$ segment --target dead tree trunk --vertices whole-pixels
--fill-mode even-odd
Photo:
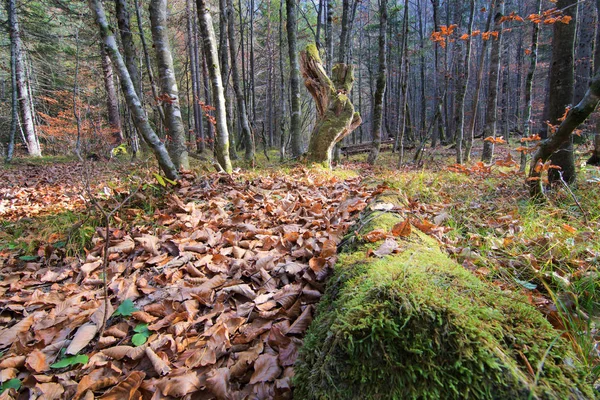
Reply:
[[[362,120],[358,112],[355,112],[349,96],[354,81],[353,66],[340,63],[335,65],[332,70],[332,80],[327,76],[316,46],[311,43],[301,54],[301,70],[305,85],[315,100],[317,111],[317,119],[310,140],[307,158],[307,162],[320,163],[329,167],[332,159],[332,151],[336,143],[341,140],[359,126]]]

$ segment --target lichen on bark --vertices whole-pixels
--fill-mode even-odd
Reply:
[[[317,110],[317,118],[310,139],[307,157],[308,163],[318,163],[328,167],[331,165],[332,153],[335,144],[341,140],[359,126],[362,120],[358,112],[355,112],[354,107],[348,96],[354,81],[353,66],[341,63],[335,65],[332,70],[332,77],[328,77],[321,61],[318,50],[314,44],[309,44],[301,54],[301,70],[305,85],[315,101]]]

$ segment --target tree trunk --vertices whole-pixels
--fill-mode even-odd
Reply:
[[[187,151],[185,131],[180,108],[178,87],[174,69],[167,28],[167,0],[152,0],[150,3],[150,17],[152,34],[157,60],[159,80],[161,92],[160,97],[163,103],[168,140],[167,142],[169,153],[177,169],[183,168],[189,169],[188,151]]]
[[[574,48],[577,12],[576,0],[559,0],[555,6],[559,9],[563,9],[563,15],[573,17],[569,24],[559,23],[554,23],[554,34],[552,42],[552,61],[550,69],[550,88],[548,113],[548,120],[551,125],[558,125],[560,119],[564,114],[568,105],[572,103],[574,84]],[[550,157],[552,164],[560,167],[563,179],[570,184],[575,182],[576,176],[573,149],[572,136],[569,135],[568,140],[562,143],[561,148],[556,150]],[[549,172],[549,182],[560,180],[560,174],[554,169]]]
[[[383,103],[386,87],[386,70],[387,62],[386,58],[387,28],[387,0],[380,0],[380,15],[379,38],[379,69],[377,79],[375,97],[373,103],[373,112],[372,135],[373,141],[371,150],[367,162],[372,165],[375,163],[379,154],[381,144],[383,108]]]
[[[121,41],[123,49],[124,60],[135,88],[137,96],[142,100],[142,89],[140,81],[140,75],[137,66],[136,48],[133,40],[133,36],[130,21],[130,16],[128,4],[128,0],[115,0],[116,15],[118,24]]]
[[[247,112],[246,103],[240,82],[239,73],[237,62],[237,48],[235,40],[234,19],[235,14],[234,13],[233,0],[227,0],[229,46],[231,57],[231,67],[233,86],[237,102],[238,117],[242,132],[242,137],[244,141],[245,151],[245,160],[252,160],[254,157],[254,146],[252,134],[249,123]]]
[[[225,103],[227,127],[229,134],[229,155],[232,160],[237,160],[238,156],[236,150],[235,137],[235,133],[233,125],[233,104],[228,94],[229,78],[229,50],[227,30],[228,30],[227,5],[227,0],[219,0],[219,43],[218,47],[219,53],[219,58],[221,73],[221,78],[223,85]]]
[[[471,158],[471,154],[475,133],[476,120],[479,103],[479,98],[483,77],[483,72],[485,68],[484,64],[487,47],[489,40],[483,40],[478,66],[479,68],[476,83],[475,91],[473,99],[472,112],[470,123],[467,135],[464,139],[465,144],[464,147],[464,161],[469,162]],[[488,11],[488,16],[484,32],[489,32],[491,27],[491,23],[496,7],[495,8],[496,1],[493,0]]]
[[[288,41],[288,49],[290,61],[290,81],[291,103],[291,121],[290,125],[291,145],[291,149],[293,157],[297,157],[302,154],[301,131],[301,111],[299,79],[299,67],[297,50],[296,5],[295,0],[286,0],[287,21],[286,22]]]
[[[533,104],[532,97],[534,76],[537,68],[538,54],[539,30],[539,24],[533,24],[532,33],[532,41],[530,57],[530,63],[528,72],[525,83],[525,108],[523,132],[523,137],[527,138],[531,135],[532,120],[531,122]],[[520,170],[521,172],[525,172],[528,156],[526,151],[521,151]],[[541,15],[542,0],[537,0],[536,13]]]
[[[470,77],[471,65],[472,37],[473,28],[475,5],[475,0],[470,0],[470,7],[468,27],[466,43],[465,59],[464,63],[465,73],[461,79],[461,83],[459,87],[456,102],[456,123],[455,130],[457,164],[462,164],[464,159],[463,158],[464,123],[465,113],[465,100],[468,83]]]
[[[29,155],[35,157],[39,157],[42,155],[40,146],[36,135],[33,111],[32,111],[28,79],[27,79],[23,57],[23,51],[17,15],[16,0],[7,0],[8,23],[8,27],[11,44],[11,58],[14,53],[14,62],[15,70],[14,74],[16,78],[18,102],[22,119],[22,126],[24,131],[26,143]]]
[[[573,104],[577,104],[584,96],[589,86],[590,79],[593,73],[593,50],[596,31],[596,18],[595,5],[590,0],[579,4],[580,9],[578,12],[579,18],[579,31],[577,37],[575,73],[575,80]]]
[[[307,162],[318,163],[331,167],[332,151],[336,143],[353,131],[362,121],[348,97],[352,87],[354,79],[352,65],[336,64],[332,70],[332,80],[327,76],[315,45],[309,45],[301,54],[301,67],[305,85],[315,100],[317,111],[317,119],[310,139]]]
[[[200,99],[200,92],[199,87],[200,85],[198,69],[198,62],[196,36],[196,30],[194,24],[195,20],[195,16],[192,11],[193,7],[191,0],[186,0],[186,14],[188,37],[188,47],[190,62],[190,70],[192,89],[192,107],[194,119],[194,129],[197,153],[202,153],[204,146],[202,138],[203,132],[202,111],[199,103]]]
[[[495,139],[496,135],[497,115],[497,106],[500,70],[500,53],[502,42],[502,25],[500,22],[504,12],[504,2],[499,3],[499,9],[494,18],[496,27],[495,32],[499,35],[495,38],[491,37],[490,40],[493,40],[490,58],[490,66],[487,103],[486,108],[486,118],[483,132],[484,144],[482,155],[482,161],[488,163],[492,161],[494,150],[494,144],[493,140],[485,140],[489,138]]]
[[[165,119],[164,111],[161,105],[157,100],[159,96],[152,68],[143,28],[143,23],[140,8],[138,4],[138,0],[134,0],[135,7],[137,20],[138,29],[140,34],[140,38],[144,54],[144,59],[147,69],[148,76],[149,78],[154,102],[156,102],[156,111],[158,112],[161,122],[164,123]]]
[[[326,28],[326,70],[328,74],[331,74],[332,70],[334,56],[333,53],[334,52],[333,47],[333,0],[327,0],[327,5]]]
[[[119,51],[115,38],[111,32],[101,0],[89,0],[89,5],[91,10],[100,29],[100,33],[105,47],[116,69],[121,82],[122,90],[128,106],[133,116],[134,123],[139,131],[153,151],[162,170],[169,179],[178,179],[177,169],[173,163],[165,147],[149,124],[147,116],[137,95],[122,56]]]
[[[215,109],[216,128],[217,132],[216,136],[215,149],[218,163],[225,172],[231,173],[233,169],[229,155],[229,135],[227,127],[224,91],[218,58],[217,43],[212,20],[207,4],[206,0],[196,0],[200,30],[203,41],[204,51],[212,88],[212,96]]]
[[[285,123],[287,115],[286,104],[285,76],[284,69],[284,51],[283,22],[283,16],[284,0],[280,0],[279,17],[279,58],[280,80],[280,88],[279,92],[280,110],[279,126],[280,130],[280,161],[283,162],[286,154],[286,134]],[[321,8],[323,0],[319,0]]]
[[[11,110],[11,121],[8,146],[6,157],[6,162],[10,163],[13,159],[15,143],[15,139],[19,116],[18,92],[17,85],[17,66],[18,50],[17,41],[11,40],[11,60],[10,58],[11,66],[11,91],[12,95]],[[11,12],[15,12],[15,0],[7,0],[7,9]],[[12,40],[12,31],[11,33],[11,38]]]
[[[102,66],[104,82],[107,98],[107,103],[108,119],[111,132],[117,144],[121,143],[124,139],[123,136],[119,111],[117,94],[114,83],[112,64],[103,44],[100,45]]]
[[[565,144],[570,144],[572,140],[572,133],[579,125],[585,121],[590,114],[594,112],[600,101],[600,71],[598,71],[593,79],[589,88],[581,101],[567,113],[566,118],[562,121],[554,134],[548,139],[541,143],[540,147],[534,155],[529,175],[530,193],[533,198],[539,198],[543,196],[543,189],[541,175],[544,169],[543,164],[560,150],[564,148]],[[563,171],[563,179],[568,182],[565,176]],[[559,173],[556,179],[560,179]]]
[[[397,133],[399,149],[399,153],[398,166],[400,167],[404,162],[404,142],[408,116],[408,96],[407,87],[409,71],[408,54],[409,13],[409,0],[405,0],[403,16],[403,30],[401,50],[401,67],[400,71],[401,77],[401,82],[400,82],[402,98],[401,105],[402,123],[398,122],[398,133]]]

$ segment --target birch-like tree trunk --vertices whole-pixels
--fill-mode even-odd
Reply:
[[[297,50],[297,43],[296,0],[286,0],[286,5],[287,19],[286,23],[288,40],[288,49],[290,61],[290,79],[291,105],[291,122],[290,126],[291,142],[291,150],[294,157],[300,156],[302,152],[301,137],[301,111],[299,79],[299,66]]]
[[[193,111],[194,129],[197,152],[201,153],[203,149],[202,134],[203,133],[202,112],[199,102],[199,85],[198,62],[196,40],[196,31],[193,24],[195,17],[192,12],[193,6],[191,0],[186,0],[186,16],[188,40],[188,51],[190,62],[190,72],[192,88],[192,102],[191,106]]]
[[[106,50],[117,71],[120,80],[123,93],[128,107],[132,114],[135,126],[142,135],[154,153],[161,169],[169,179],[178,179],[178,174],[177,169],[173,163],[164,145],[160,140],[150,125],[146,114],[136,92],[128,71],[118,47],[114,36],[109,26],[101,0],[89,0],[89,6],[94,16],[96,22],[99,28],[101,37]]]
[[[18,21],[16,5],[16,0],[7,0],[8,23],[8,27],[11,44],[11,58],[14,57],[14,61],[18,100],[19,107],[22,119],[22,126],[24,131],[26,143],[29,155],[35,157],[39,157],[42,155],[40,146],[36,135],[34,117],[31,104],[29,85],[26,74],[23,56],[23,52]]]
[[[104,83],[107,99],[107,104],[108,120],[111,132],[117,144],[121,143],[124,139],[122,131],[121,121],[118,104],[118,98],[114,83],[113,68],[109,57],[102,43],[100,47]]]
[[[137,96],[142,100],[142,90],[139,71],[137,65],[136,49],[133,38],[133,33],[132,33],[128,0],[115,0],[115,7],[117,20],[123,51],[124,60],[135,88]]]
[[[254,157],[254,144],[247,113],[247,109],[243,91],[240,83],[239,72],[237,61],[237,48],[235,38],[235,34],[234,21],[235,13],[233,5],[233,0],[227,0],[228,26],[229,47],[231,56],[231,69],[233,86],[237,102],[238,116],[242,132],[242,137],[244,141],[245,153],[245,160],[252,160]]]
[[[228,30],[227,11],[227,7],[226,0],[219,0],[219,46],[218,44],[221,79],[223,84],[224,96],[226,108],[226,114],[227,126],[229,134],[229,155],[232,160],[237,160],[238,156],[236,150],[236,137],[234,128],[233,117],[234,116],[233,103],[228,95],[229,77],[230,70],[229,63],[229,50],[227,30]]]
[[[211,80],[213,104],[215,108],[216,130],[217,130],[215,148],[217,160],[223,170],[230,174],[233,170],[229,154],[229,135],[227,127],[223,82],[222,84],[216,37],[214,30],[212,19],[206,0],[196,0],[200,28],[209,76]]]
[[[172,160],[177,169],[181,168],[189,169],[188,151],[187,151],[185,130],[181,114],[179,99],[179,93],[174,69],[167,28],[167,0],[152,0],[150,3],[150,16],[152,35],[157,58],[159,81],[161,92],[160,97],[163,103],[168,140],[168,150]]]
[[[380,0],[380,12],[379,43],[379,69],[377,79],[373,110],[372,134],[373,140],[372,147],[367,162],[373,166],[379,154],[381,145],[383,110],[383,103],[386,87],[386,70],[387,62],[386,58],[387,28],[387,0]]]

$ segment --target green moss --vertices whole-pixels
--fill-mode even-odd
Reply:
[[[342,254],[304,342],[300,359],[295,368],[295,397],[305,399],[412,399],[491,398],[504,399],[527,398],[557,399],[594,398],[591,388],[568,345],[543,317],[521,296],[504,292],[484,283],[443,254],[434,240],[416,231],[403,245],[404,252],[383,258],[366,258],[364,246],[360,246],[352,253]],[[383,213],[362,231],[367,231],[376,226],[388,227],[399,220],[393,214]]]
[[[313,43],[307,45],[306,50],[307,54],[312,58],[316,60],[318,63],[322,63],[317,46]]]

